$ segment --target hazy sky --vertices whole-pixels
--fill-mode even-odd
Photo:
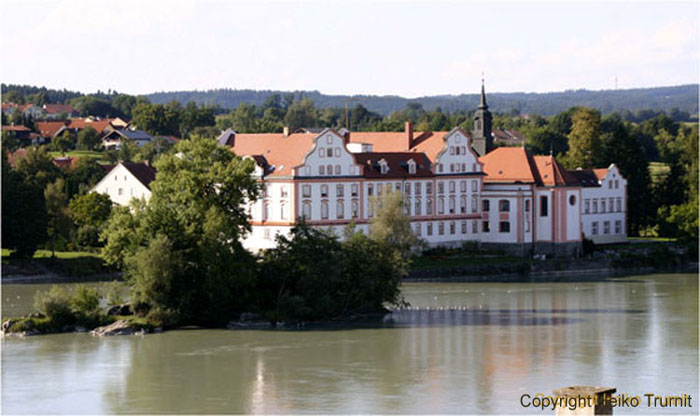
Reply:
[[[341,94],[393,94],[411,97],[426,95],[472,93],[477,92],[483,70],[489,92],[532,92],[614,88],[616,76],[619,88],[646,87],[698,82],[700,2],[574,2],[398,1],[176,1],[172,0],[62,1],[3,0],[0,6],[1,82],[22,83],[90,92],[110,89],[133,94],[161,91],[217,88],[302,89]]]

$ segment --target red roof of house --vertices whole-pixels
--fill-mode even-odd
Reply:
[[[533,159],[532,155],[523,148],[517,147],[499,147],[478,159],[484,164],[483,170],[487,175],[484,179],[485,182],[516,182],[541,184],[542,182]]]
[[[64,157],[57,157],[53,159],[53,163],[60,168],[65,169],[69,169],[71,168],[78,162],[79,158],[75,157],[66,156]]]
[[[103,133],[109,128],[114,129],[114,126],[111,125],[111,119],[104,119],[92,121],[86,121],[80,118],[73,118],[69,120],[68,127],[72,129],[81,130],[88,127],[91,127],[99,133]]]
[[[542,181],[545,186],[581,186],[575,176],[569,174],[568,171],[561,167],[553,156],[533,156]]]
[[[69,114],[74,112],[74,110],[72,106],[67,104],[45,104],[43,107],[45,111],[49,114],[58,114],[65,113]]]
[[[2,128],[3,131],[30,131],[32,130],[26,127],[27,126],[19,125],[3,125]]]
[[[36,127],[42,137],[47,137],[51,138],[55,136],[55,135],[61,128],[66,126],[66,121],[47,121],[45,122],[36,122]]]
[[[264,133],[260,134],[236,134],[232,151],[239,155],[263,155],[268,163],[275,166],[272,175],[288,176],[292,175],[292,168],[302,164],[304,158],[312,148],[314,138],[318,137],[318,133],[293,133],[286,137],[281,133]],[[348,143],[367,143],[373,146],[373,153],[403,152],[417,154],[424,153],[430,160],[434,160],[437,155],[444,147],[444,136],[449,132],[414,132],[414,136],[409,147],[407,135],[405,132],[352,132],[348,134]]]
[[[606,168],[596,168],[598,169],[593,169],[593,171],[596,176],[599,180],[603,180],[607,174],[608,173],[608,169]]]

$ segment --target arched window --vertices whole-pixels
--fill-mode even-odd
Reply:
[[[311,218],[311,206],[310,202],[306,201],[303,204],[302,210],[302,214],[305,219],[310,220]]]
[[[414,204],[414,215],[421,215],[421,200],[420,198],[416,198]]]
[[[269,220],[271,216],[271,211],[270,213],[271,208],[269,203],[267,202],[264,203],[263,216],[263,220],[267,221],[268,220]]]
[[[353,200],[352,202],[351,209],[352,218],[358,218],[359,216],[359,204],[357,200]]]
[[[460,198],[460,212],[461,214],[465,214],[467,209],[467,199],[465,195],[462,195]]]
[[[438,201],[437,214],[444,214],[444,198],[439,196]]]
[[[450,196],[449,199],[449,212],[450,214],[454,214],[456,209],[456,201],[454,196]]]
[[[478,196],[475,194],[472,195],[471,204],[471,211],[472,213],[476,213],[478,209]]]
[[[328,210],[329,212],[328,206],[328,202],[326,201],[322,201],[321,204],[321,218],[324,219],[328,219]]]
[[[280,206],[280,216],[282,220],[287,220],[288,218],[288,208],[286,203],[281,203]]]
[[[433,213],[433,202],[432,198],[428,198],[426,202],[426,214],[428,215],[432,215]]]
[[[336,204],[336,218],[339,219],[343,219],[344,217],[344,204],[343,200],[338,200]]]

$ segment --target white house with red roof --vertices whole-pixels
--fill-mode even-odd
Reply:
[[[103,179],[92,188],[91,192],[95,192],[108,195],[114,204],[128,206],[132,199],[143,199],[147,201],[151,197],[150,183],[155,179],[156,171],[149,163],[141,163],[121,162],[113,166],[104,166],[108,172]]]

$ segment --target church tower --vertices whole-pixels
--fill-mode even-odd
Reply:
[[[474,124],[472,132],[472,146],[478,155],[482,156],[489,152],[493,149],[492,124],[492,116],[488,108],[485,95],[484,81],[482,77],[481,95],[478,108],[474,116]]]

